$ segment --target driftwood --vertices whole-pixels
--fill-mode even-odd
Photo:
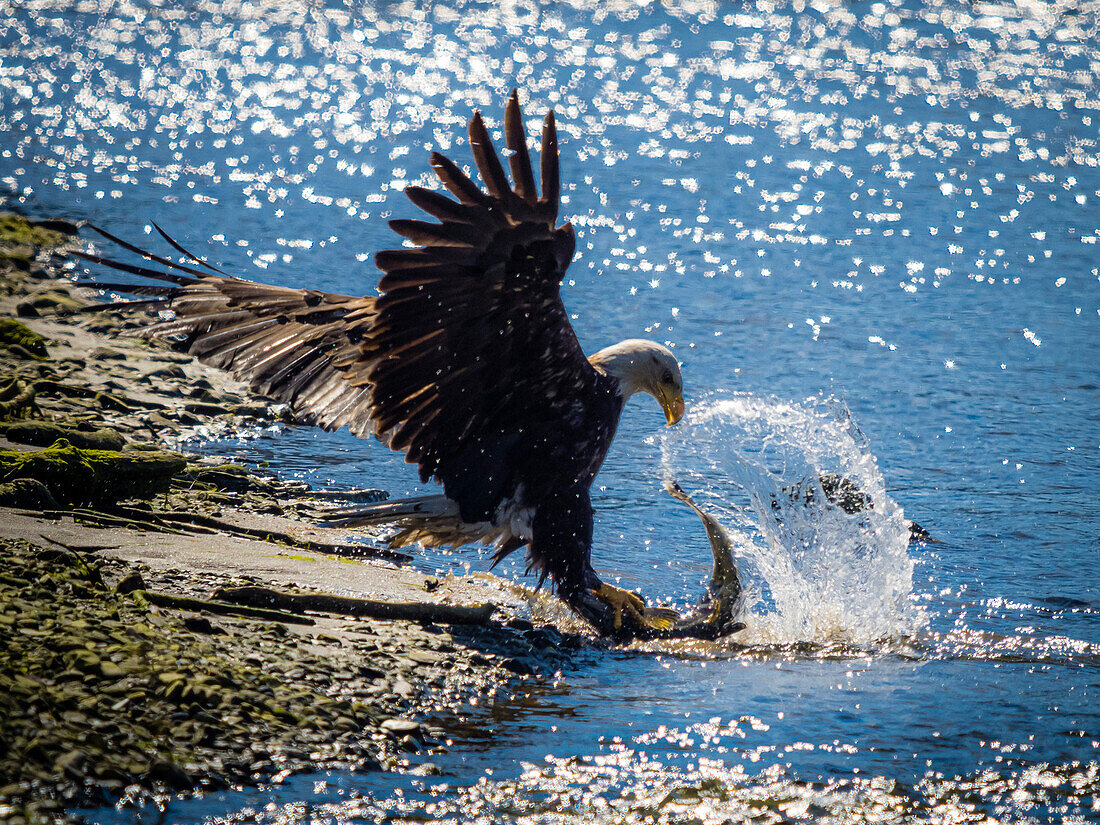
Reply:
[[[160,532],[181,535],[187,535],[184,531],[166,525],[156,518],[156,514],[150,511],[144,511],[133,508],[120,508],[112,508],[116,512],[109,513],[89,508],[77,508],[67,511],[51,511],[50,515],[71,515],[75,521],[91,524],[96,526],[129,528],[152,532]]]
[[[139,594],[148,602],[159,607],[242,617],[261,620],[304,625],[315,625],[314,621],[297,613],[273,609],[268,609],[159,593],[140,589],[131,592]]]
[[[324,554],[346,556],[356,558],[369,558],[389,561],[396,564],[403,564],[412,561],[412,556],[392,550],[364,545],[348,545],[319,542],[308,539],[299,539],[288,534],[266,529],[250,528],[221,521],[212,517],[197,513],[178,511],[156,511],[155,515],[167,522],[173,522],[177,525],[187,525],[190,529],[204,528],[237,536],[265,541],[282,543],[290,546]]]
[[[36,414],[40,416],[41,412],[36,403],[34,387],[17,378],[13,378],[10,383],[0,390],[0,419],[14,419]]]
[[[389,602],[311,593],[303,594],[287,593],[256,586],[245,586],[232,588],[220,588],[213,593],[217,599],[238,604],[271,607],[295,613],[310,611],[393,620],[405,620],[423,623],[460,624],[486,624],[495,610],[495,605],[489,604],[467,607],[425,602]]]

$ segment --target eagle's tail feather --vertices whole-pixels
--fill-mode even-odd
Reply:
[[[391,549],[418,543],[428,547],[455,546],[471,543],[490,543],[507,540],[505,530],[488,522],[470,523],[463,522],[457,503],[443,495],[436,494],[385,501],[356,508],[332,510],[326,513],[327,517],[322,526],[339,528],[392,526],[398,531],[387,537],[386,542]]]

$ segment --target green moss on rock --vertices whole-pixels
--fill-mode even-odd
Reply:
[[[9,318],[0,318],[0,348],[9,350],[20,348],[37,358],[48,358],[48,351],[46,345],[46,339],[16,320]]]
[[[222,492],[246,492],[269,489],[269,485],[266,481],[255,476],[246,467],[228,463],[214,466],[189,465],[182,478],[193,483],[199,489],[215,490]]]
[[[126,444],[124,437],[115,430],[107,428],[84,428],[47,421],[21,421],[3,427],[2,432],[8,440],[16,443],[47,447],[64,438],[77,449],[106,450],[121,450]]]
[[[0,245],[11,247],[52,248],[59,246],[67,240],[66,235],[61,232],[34,223],[21,216],[8,212],[0,212]],[[61,227],[62,223],[51,223]]]
[[[69,290],[63,287],[54,287],[31,295],[17,305],[17,314],[21,317],[36,317],[76,311],[87,304],[73,297]]]
[[[125,452],[110,450],[81,450],[67,440],[61,439],[45,450],[26,452],[0,450],[0,484],[9,483],[17,479],[32,478],[42,482],[59,502],[71,505],[93,504],[102,505],[133,498],[149,498],[168,491],[172,477],[186,467],[186,460],[177,454],[147,451]]]

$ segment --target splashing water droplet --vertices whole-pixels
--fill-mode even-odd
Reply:
[[[739,565],[759,593],[747,633],[738,641],[773,643],[805,641],[864,643],[911,634],[924,625],[924,616],[910,601],[913,565],[908,555],[908,525],[900,507],[887,493],[873,454],[842,402],[818,398],[799,403],[768,399],[742,393],[718,392],[696,405],[678,428],[664,433],[661,446],[663,471],[686,487],[703,488],[694,496],[730,528]]]

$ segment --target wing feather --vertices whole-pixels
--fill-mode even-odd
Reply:
[[[190,260],[215,273],[225,275],[224,271],[214,266],[187,250],[168,234],[155,221],[151,221],[152,225],[163,239],[178,252]]]
[[[571,426],[571,410],[588,406],[599,379],[582,352],[560,297],[560,285],[575,248],[571,226],[555,226],[559,200],[557,140],[551,116],[543,130],[542,195],[538,195],[517,96],[513,94],[506,107],[504,130],[514,187],[510,185],[480,113],[473,116],[469,128],[472,154],[486,191],[480,190],[452,161],[434,153],[431,164],[445,187],[457,200],[418,188],[408,190],[410,201],[440,222],[400,221],[393,228],[420,247],[379,252],[375,261],[384,274],[366,347],[372,356],[367,370],[371,391],[371,412],[379,437],[419,466],[421,478],[441,480],[449,497],[458,502],[464,520],[485,520],[504,496],[512,496],[530,468],[520,468],[516,456],[539,452],[530,439]],[[479,475],[479,461],[489,468]],[[552,475],[554,467],[538,467]],[[470,246],[455,246],[458,238]]]
[[[480,112],[475,112],[469,124],[468,131],[470,144],[476,165],[487,190],[492,197],[509,205],[514,194],[506,179],[504,171]]]
[[[461,203],[469,205],[476,205],[485,203],[487,198],[468,176],[463,172],[450,160],[437,152],[433,152],[431,156],[431,165],[437,176],[449,191],[458,198]]]
[[[440,247],[449,247],[456,246],[469,247],[479,242],[484,234],[476,228],[465,223],[451,222],[436,224],[418,220],[399,219],[389,221],[390,228],[398,234],[418,244]]]
[[[511,151],[509,162],[516,194],[520,198],[533,206],[538,200],[530,157],[527,147],[521,112],[517,93],[514,89],[507,103],[505,115],[505,130],[507,146]]]
[[[455,202],[439,192],[415,186],[406,187],[405,192],[410,201],[425,212],[441,221],[448,221],[460,224],[465,223],[478,226],[484,231],[490,231],[495,228],[495,223],[491,220],[485,220],[478,212],[464,208],[463,204]]]
[[[160,282],[131,284],[94,280],[82,282],[87,287],[150,297],[156,300],[113,303],[127,310],[142,308],[171,311],[173,317],[144,324],[137,332],[146,337],[169,338],[201,360],[233,373],[259,391],[288,403],[302,420],[331,429],[346,425],[359,435],[370,433],[369,394],[362,388],[362,340],[374,314],[374,298],[348,296],[314,290],[272,286],[230,276],[191,253],[154,223],[156,230],[173,249],[201,268],[181,263],[138,247],[99,227],[90,227],[107,240],[157,266],[137,265],[86,252],[75,253],[89,263]],[[327,403],[319,406],[312,402],[322,390]]]
[[[558,156],[558,140],[554,113],[551,109],[545,117],[542,133],[542,143],[540,155],[540,168],[542,193],[539,202],[542,207],[542,214],[552,223],[556,222],[560,206],[560,174]]]

